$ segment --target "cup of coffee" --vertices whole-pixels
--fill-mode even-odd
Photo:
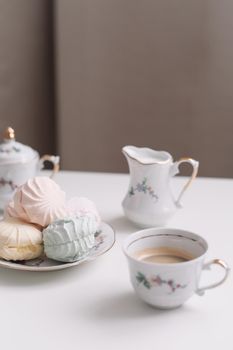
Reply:
[[[123,250],[128,260],[131,281],[137,295],[147,303],[159,308],[168,309],[180,306],[194,294],[203,295],[206,290],[216,287],[223,283],[227,278],[230,270],[226,263],[220,259],[214,259],[208,262],[204,262],[208,249],[208,245],[205,239],[194,233],[178,229],[164,228],[152,228],[139,231],[129,236],[125,241],[123,246]],[[202,270],[209,269],[212,264],[218,264],[224,271],[222,279],[215,283],[206,286],[200,287],[199,282]]]

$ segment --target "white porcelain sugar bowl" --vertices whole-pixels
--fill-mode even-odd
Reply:
[[[51,177],[59,170],[59,156],[45,155],[40,158],[39,153],[30,147],[16,141],[15,138],[15,134],[14,130],[9,126],[5,131],[3,141],[0,145],[0,210],[3,210],[5,206],[9,201],[12,197],[15,191],[18,187],[24,183],[31,177],[35,176],[44,166],[44,162],[48,161],[53,163],[53,167]]]

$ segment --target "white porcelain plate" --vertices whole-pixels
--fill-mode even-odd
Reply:
[[[111,249],[115,242],[115,234],[113,228],[106,223],[102,222],[99,230],[95,235],[95,244],[88,256],[80,260],[70,263],[66,263],[53,260],[49,259],[45,256],[36,259],[25,261],[7,261],[3,259],[0,259],[0,267],[2,267],[19,270],[36,271],[50,271],[59,270],[75,266],[80,264],[86,261],[94,260],[99,256]]]

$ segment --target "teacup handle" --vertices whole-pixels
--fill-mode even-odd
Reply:
[[[230,269],[226,263],[223,260],[219,259],[214,259],[210,261],[206,263],[205,263],[202,269],[205,270],[210,270],[211,265],[216,264],[220,266],[224,269],[225,273],[223,277],[220,281],[214,283],[207,286],[202,287],[197,289],[196,293],[201,296],[204,295],[204,294],[206,290],[214,288],[220,285],[225,282],[225,281],[229,275],[230,271]]]
[[[60,158],[59,156],[49,155],[45,155],[40,158],[40,169],[41,171],[44,167],[44,162],[47,161],[51,162],[53,165],[52,174],[51,172],[50,178],[52,178],[55,174],[56,173],[59,171],[60,165],[59,167]]]
[[[192,173],[189,179],[182,189],[176,201],[176,205],[179,207],[181,207],[181,199],[183,196],[185,192],[197,175],[199,166],[199,162],[191,158],[185,158],[182,158],[174,163],[172,168],[173,170],[173,174],[171,175],[175,175],[179,173],[179,168],[180,164],[184,163],[188,163],[192,165],[193,169]]]

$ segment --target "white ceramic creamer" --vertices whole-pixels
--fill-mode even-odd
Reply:
[[[130,174],[130,182],[128,190],[122,204],[125,214],[127,218],[141,227],[146,227],[161,226],[165,225],[181,205],[180,201],[184,193],[196,176],[198,171],[199,162],[190,158],[182,158],[178,161],[174,162],[172,157],[168,152],[162,151],[157,151],[147,148],[141,148],[133,146],[125,146],[122,150],[128,162]],[[191,176],[181,191],[177,199],[174,198],[170,186],[170,181],[172,177],[179,173],[179,165],[186,162],[191,164],[193,168],[193,171]]]

